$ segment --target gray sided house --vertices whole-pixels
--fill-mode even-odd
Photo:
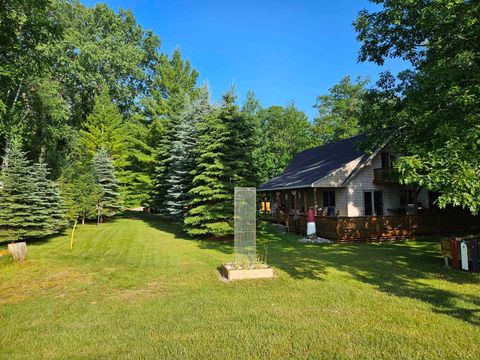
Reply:
[[[312,208],[316,211],[317,235],[342,241],[363,241],[402,238],[431,233],[456,231],[457,227],[452,224],[451,228],[439,227],[441,220],[440,213],[434,204],[434,196],[425,189],[401,185],[393,179],[391,175],[394,161],[399,157],[387,145],[369,154],[361,150],[361,144],[366,140],[366,134],[306,150],[297,154],[287,168],[280,174],[259,187],[260,196],[268,199],[271,204],[271,221],[286,223],[291,231],[303,233],[306,209]]]
[[[393,164],[397,156],[386,148],[378,149],[370,156],[358,148],[365,139],[365,134],[354,137],[306,150],[296,155],[290,164],[283,173],[260,186],[259,190],[263,192],[269,192],[273,209],[285,207],[290,211],[302,213],[309,207],[314,208],[317,213],[353,217],[375,215],[396,215],[414,211],[415,201],[420,209],[429,208],[429,199],[428,192],[424,190],[417,191],[412,187],[403,186],[389,179]]]

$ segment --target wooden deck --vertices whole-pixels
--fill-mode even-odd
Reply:
[[[354,217],[333,217],[315,216],[317,236],[341,242],[369,242],[399,240],[429,235],[448,235],[472,232],[480,232],[480,216],[474,216],[461,212],[436,212],[432,211],[411,215],[370,216]],[[288,231],[300,234],[306,234],[306,216],[302,214],[297,216],[289,215],[287,223],[285,215],[267,218],[267,221],[281,223],[287,225]]]

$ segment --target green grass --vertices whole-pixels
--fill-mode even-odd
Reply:
[[[444,268],[439,243],[434,241],[379,244],[337,245],[298,244],[295,236],[282,235],[272,229],[262,234],[258,244],[268,244],[268,260],[275,267],[278,277],[271,279],[227,283],[220,281],[217,268],[223,262],[232,260],[232,244],[184,239],[172,226],[143,215],[140,219],[123,218],[97,227],[93,225],[79,226],[74,250],[70,252],[68,235],[30,244],[28,260],[21,264],[5,261],[0,263],[0,358],[158,358],[252,359],[256,358],[443,359],[480,359],[480,276]]]

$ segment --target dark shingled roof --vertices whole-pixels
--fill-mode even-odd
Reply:
[[[363,134],[351,138],[306,150],[297,154],[286,169],[279,175],[260,186],[258,190],[269,191],[290,188],[296,188],[311,187],[314,182],[319,180],[350,162],[364,155],[364,160],[368,157],[365,152],[358,150],[358,146],[367,136]]]

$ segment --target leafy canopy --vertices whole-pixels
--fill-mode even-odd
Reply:
[[[374,0],[383,7],[378,11],[361,11],[355,24],[359,39],[362,43],[359,61],[372,61],[382,65],[386,58],[400,58],[410,62],[412,68],[403,72],[394,80],[389,74],[383,74],[378,87],[367,94],[366,107],[377,113],[362,120],[362,125],[372,132],[384,128],[394,129],[393,144],[405,156],[396,164],[404,183],[418,184],[440,194],[438,201],[440,206],[452,205],[464,207],[477,214],[480,210],[480,100],[480,1],[448,0],[428,1],[390,0]]]
[[[320,144],[325,144],[357,135],[360,133],[361,129],[359,125],[359,120],[367,84],[369,83],[369,79],[358,77],[353,83],[350,76],[344,76],[339,83],[335,85],[330,89],[328,94],[318,96],[314,107],[318,110],[318,114],[314,120],[313,132]]]

